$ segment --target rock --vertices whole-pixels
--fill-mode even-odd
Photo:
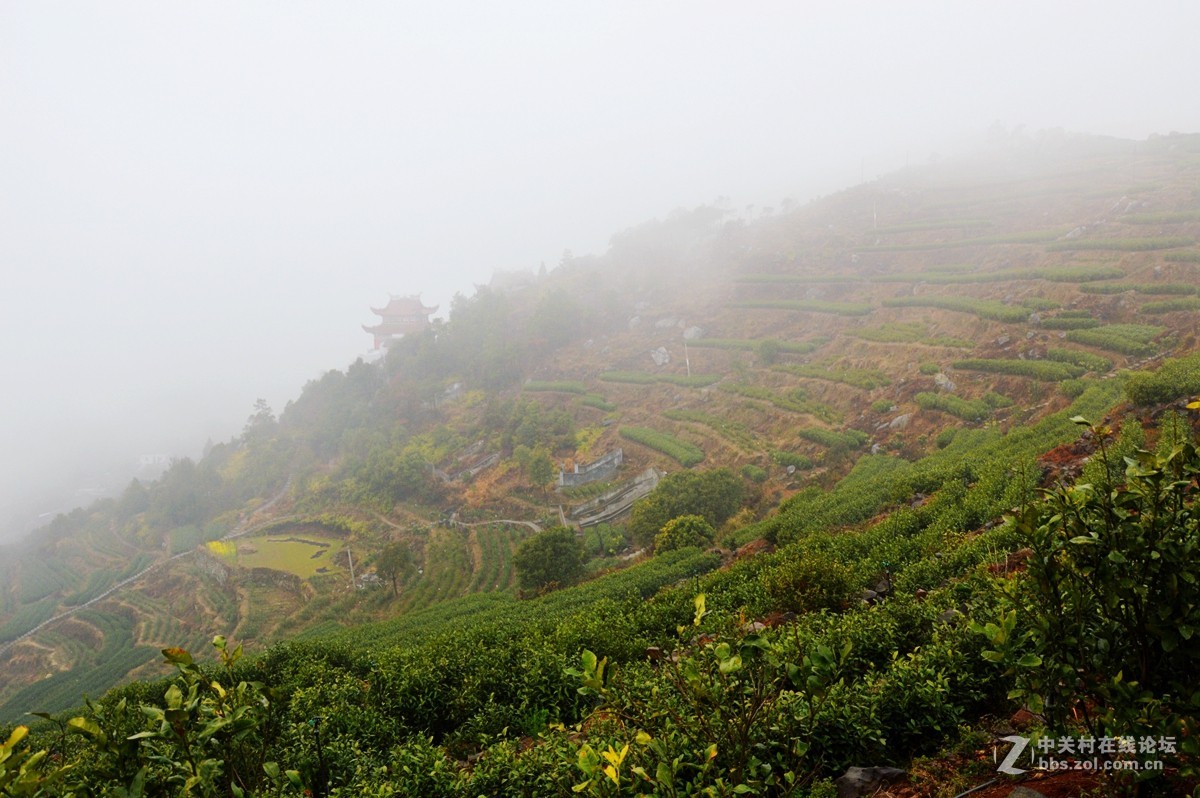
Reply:
[[[1019,731],[1025,731],[1037,724],[1039,718],[1023,706],[1010,716],[1009,723],[1012,727]]]
[[[766,624],[757,621],[742,625],[742,629],[748,633],[752,634],[764,631],[768,628]]]
[[[838,798],[858,798],[865,795],[869,795],[876,791],[878,787],[905,777],[907,772],[898,768],[882,766],[884,767],[849,767],[845,774],[835,780],[838,791]]]
[[[962,614],[958,609],[951,608],[939,615],[939,621],[945,623],[954,623]]]
[[[628,329],[634,329],[639,326],[641,322],[641,318],[638,316],[632,316],[628,321]]]
[[[1041,324],[1041,315],[1037,312],[1032,312],[1028,318],[1028,323],[1034,325]]]
[[[956,384],[945,374],[939,371],[934,377],[934,382],[938,388],[947,392],[952,393],[956,390]]]
[[[1007,335],[1000,335],[995,341],[995,345],[1002,347],[1008,345],[1011,341],[1011,337]]]
[[[656,646],[650,646],[645,649],[644,654],[648,659],[657,661],[663,659],[664,655],[662,649]]]
[[[901,430],[907,427],[912,418],[912,413],[907,413],[896,417],[888,424],[888,428],[892,430]],[[952,382],[950,390],[953,390],[953,384]]]
[[[870,589],[866,589],[862,591],[861,597],[863,601],[868,603],[874,601],[878,597],[878,593],[875,591]]]
[[[685,329],[683,333],[683,338],[686,340],[695,340],[703,337],[703,329],[698,326],[692,326]]]
[[[666,317],[657,321],[654,326],[660,329],[665,329],[673,327],[678,323],[678,319],[675,317]]]
[[[883,449],[882,444],[876,443],[871,445],[870,454],[875,455],[880,453]]]
[[[670,360],[670,356],[665,347],[660,347],[651,352],[650,355],[655,365],[660,366],[666,365]]]
[[[1011,792],[1009,794],[1008,798],[1048,798],[1045,794],[1036,790],[1022,786],[1018,786]]]
[[[915,592],[915,599],[918,601],[923,601],[927,595],[927,591],[923,588],[918,588]]]

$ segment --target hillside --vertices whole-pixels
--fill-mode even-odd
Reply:
[[[601,772],[636,727],[666,747],[645,759],[687,775],[689,785],[748,784],[761,794],[784,794],[844,766],[932,753],[1001,702],[1011,683],[982,664],[983,636],[945,617],[995,608],[986,581],[1008,573],[1008,554],[1026,544],[1002,515],[1035,499],[1035,488],[1073,479],[1096,449],[1069,419],[1134,418],[1119,446],[1169,438],[1158,426],[1168,405],[1200,391],[1189,360],[1165,388],[1125,376],[1196,352],[1200,294],[1200,136],[1173,136],[1138,142],[1052,136],[967,159],[913,168],[799,207],[748,217],[705,206],[615,234],[607,254],[570,259],[521,287],[482,287],[426,335],[405,339],[377,366],[359,362],[314,381],[279,414],[258,406],[239,439],[215,446],[199,462],[177,461],[160,481],[58,519],[0,558],[0,721],[70,709],[120,683],[171,674],[158,651],[175,645],[200,653],[220,634],[263,656],[236,667],[294,692],[287,713],[292,722],[332,701],[344,711],[326,734],[381,767],[414,767],[449,791],[452,763],[475,762],[473,791],[545,767],[552,795],[568,778],[550,762],[567,761],[591,791],[636,789]],[[630,501],[666,475],[727,469],[736,475],[741,502],[717,521],[719,554],[689,550],[652,556]],[[585,584],[520,602],[514,553],[528,536],[566,521],[590,553]],[[747,725],[740,738],[691,729],[688,719],[722,707],[730,723],[782,680],[813,679],[806,709],[794,698],[774,744]],[[551,478],[621,449],[621,465],[596,482],[556,489]],[[644,652],[677,648],[716,669],[649,673]],[[393,593],[378,557],[396,542],[414,555]],[[718,774],[680,752],[713,744],[715,752],[743,751]],[[340,748],[332,784],[374,784]],[[270,744],[299,758],[308,785],[321,768],[286,734]],[[627,681],[607,683],[583,649],[627,666]],[[686,704],[663,710],[645,696],[669,683]],[[741,683],[723,678],[758,657],[772,664]],[[348,694],[357,679],[388,708]],[[596,706],[608,707],[583,730],[568,730]],[[564,668],[581,669],[581,693],[563,679]],[[404,763],[380,753],[403,741]],[[579,736],[592,740],[592,772]],[[785,789],[784,772],[808,774]]]

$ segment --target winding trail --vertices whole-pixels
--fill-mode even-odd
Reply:
[[[15,645],[29,638],[40,631],[68,617],[107,598],[119,590],[136,581],[148,573],[172,562],[196,553],[198,547],[155,562],[131,576],[117,583],[104,592],[81,604],[66,610],[40,623],[14,639],[0,646],[0,655],[6,654]],[[231,532],[219,539],[230,540],[250,534],[267,525],[288,518],[276,519],[267,519],[255,524],[250,523],[251,519],[269,510],[286,495],[292,484],[290,476],[284,486],[266,503],[248,513]]]

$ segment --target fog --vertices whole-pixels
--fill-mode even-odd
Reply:
[[[805,200],[949,150],[992,127],[1066,130],[1132,138],[1200,128],[1194,81],[1200,70],[1200,5],[1182,1],[1144,3],[776,2],[460,3],[5,3],[0,6],[0,347],[5,377],[0,419],[0,537],[88,496],[75,491],[129,479],[139,454],[198,455],[205,442],[236,435],[260,396],[279,411],[307,380],[348,364],[371,345],[361,327],[390,294],[418,293],[445,311],[454,292],[469,293],[496,269],[554,267],[563,252],[602,253],[612,233],[675,209],[729,197],[738,207]]]

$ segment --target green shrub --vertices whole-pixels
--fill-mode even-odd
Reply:
[[[1128,355],[1140,355],[1152,352],[1151,341],[1167,329],[1163,327],[1134,324],[1112,324],[1092,329],[1067,331],[1066,340]]]
[[[1125,380],[1125,393],[1130,402],[1136,405],[1145,406],[1169,402],[1177,399],[1191,397],[1200,394],[1200,353],[1194,353],[1184,357],[1166,359],[1157,371],[1140,371],[1127,374]]]
[[[835,302],[820,300],[747,300],[730,303],[730,307],[754,309],[776,309],[833,314],[847,316],[861,316],[869,314],[874,308],[871,304],[861,303]]]
[[[870,407],[873,412],[879,414],[890,412],[895,405],[891,400],[885,399],[881,399],[873,402]]]
[[[1048,348],[1046,352],[1046,359],[1054,361],[1073,364],[1095,373],[1105,373],[1112,369],[1112,362],[1104,358],[1085,351],[1065,348]]]
[[[1175,299],[1149,302],[1142,304],[1139,310],[1143,313],[1150,315],[1155,315],[1172,312],[1200,310],[1200,297],[1183,297]]]
[[[918,371],[923,375],[930,376],[938,374],[941,370],[940,366],[938,364],[930,362],[924,362],[919,364]]]
[[[609,401],[602,396],[588,393],[581,401],[583,405],[597,409],[606,412],[613,412],[617,409],[617,405]]]
[[[854,578],[853,572],[845,565],[825,552],[807,552],[795,551],[777,565],[765,571],[762,578],[766,592],[773,605],[783,610],[802,613],[824,610],[840,611],[848,607],[861,588]]]
[[[654,538],[654,550],[658,553],[692,547],[705,548],[712,545],[715,538],[715,528],[701,515],[683,515],[668,521]]]
[[[960,348],[973,348],[973,342],[958,338],[930,336],[926,326],[918,322],[890,322],[874,327],[864,327],[843,331],[847,336],[880,343],[921,343],[927,345]]]
[[[765,482],[769,475],[766,470],[759,466],[752,464],[745,464],[741,469],[741,475],[746,479],[752,482],[759,483]]]
[[[1052,361],[1009,359],[967,359],[953,362],[953,367],[957,369],[1023,376],[1045,381],[1059,381],[1080,376],[1083,372],[1082,368],[1064,363]]]
[[[1073,399],[1082,394],[1085,389],[1087,384],[1085,380],[1076,378],[1074,379],[1068,379],[1061,382],[1058,387],[1059,392],[1068,397]]]
[[[850,429],[839,431],[816,427],[807,427],[797,431],[799,437],[826,447],[835,451],[854,449],[861,447],[869,440],[869,435],[858,430]]]
[[[1081,239],[1076,239],[1051,243],[1045,248],[1049,251],[1067,251],[1110,250],[1131,252],[1136,251],[1146,251],[1184,247],[1192,245],[1196,241],[1189,237],[1148,237],[1143,238]]]
[[[1189,442],[1165,456],[1136,451],[1130,469],[1119,468],[1128,484],[1087,484],[1053,490],[1044,501],[1021,513],[1018,529],[1032,553],[1019,589],[1007,592],[1008,604],[1000,609],[995,622],[974,627],[992,643],[987,659],[1004,664],[1016,678],[1018,688],[1010,695],[1047,718],[1051,729],[1063,729],[1081,721],[1090,735],[1173,735],[1197,724],[1198,707],[1193,701],[1195,666],[1200,650],[1200,587],[1194,575],[1200,568],[1200,510],[1195,503],[1195,479],[1200,473],[1200,456]]]
[[[966,400],[953,395],[927,392],[917,393],[914,399],[923,410],[935,410],[947,413],[967,421],[981,421],[991,415],[991,408],[981,400]]]
[[[678,439],[671,435],[647,428],[639,427],[621,427],[619,433],[623,438],[641,444],[671,457],[685,467],[690,467],[698,464],[704,460],[704,452],[698,446]]]
[[[658,374],[643,372],[614,371],[601,373],[598,378],[603,381],[644,385],[660,383],[672,384],[681,387],[701,388],[714,384],[721,379],[721,375],[682,375]]]
[[[521,588],[532,591],[541,590],[552,586],[563,587],[573,583],[582,575],[586,556],[582,543],[571,529],[564,527],[555,527],[535,534],[521,542],[514,553],[513,561]]]
[[[1100,321],[1093,318],[1049,317],[1041,319],[1039,326],[1045,329],[1052,330],[1064,330],[1087,329],[1093,328],[1100,325]]]
[[[797,365],[776,366],[775,370],[801,377],[823,380],[845,384],[866,390],[870,390],[890,384],[890,380],[885,373],[876,369],[846,369],[829,368],[814,364],[799,364]]]
[[[788,452],[780,450],[773,450],[770,455],[772,461],[786,468],[789,466],[793,467],[797,470],[807,470],[812,468],[813,464],[812,460],[801,454]]]
[[[806,354],[811,352],[829,340],[825,338],[818,337],[807,341],[801,342],[781,341],[773,339],[727,339],[709,338],[695,339],[687,344],[693,348],[708,348],[728,350],[755,351],[757,347],[769,341],[779,353]]]
[[[901,297],[884,300],[883,305],[887,307],[927,307],[972,314],[982,318],[1008,323],[1018,323],[1027,321],[1030,313],[1026,308],[1008,305],[998,301],[962,296],[918,296],[914,297]]]
[[[563,392],[583,395],[587,393],[587,389],[584,383],[577,381],[547,381],[529,380],[522,385],[522,390],[530,392]]]

